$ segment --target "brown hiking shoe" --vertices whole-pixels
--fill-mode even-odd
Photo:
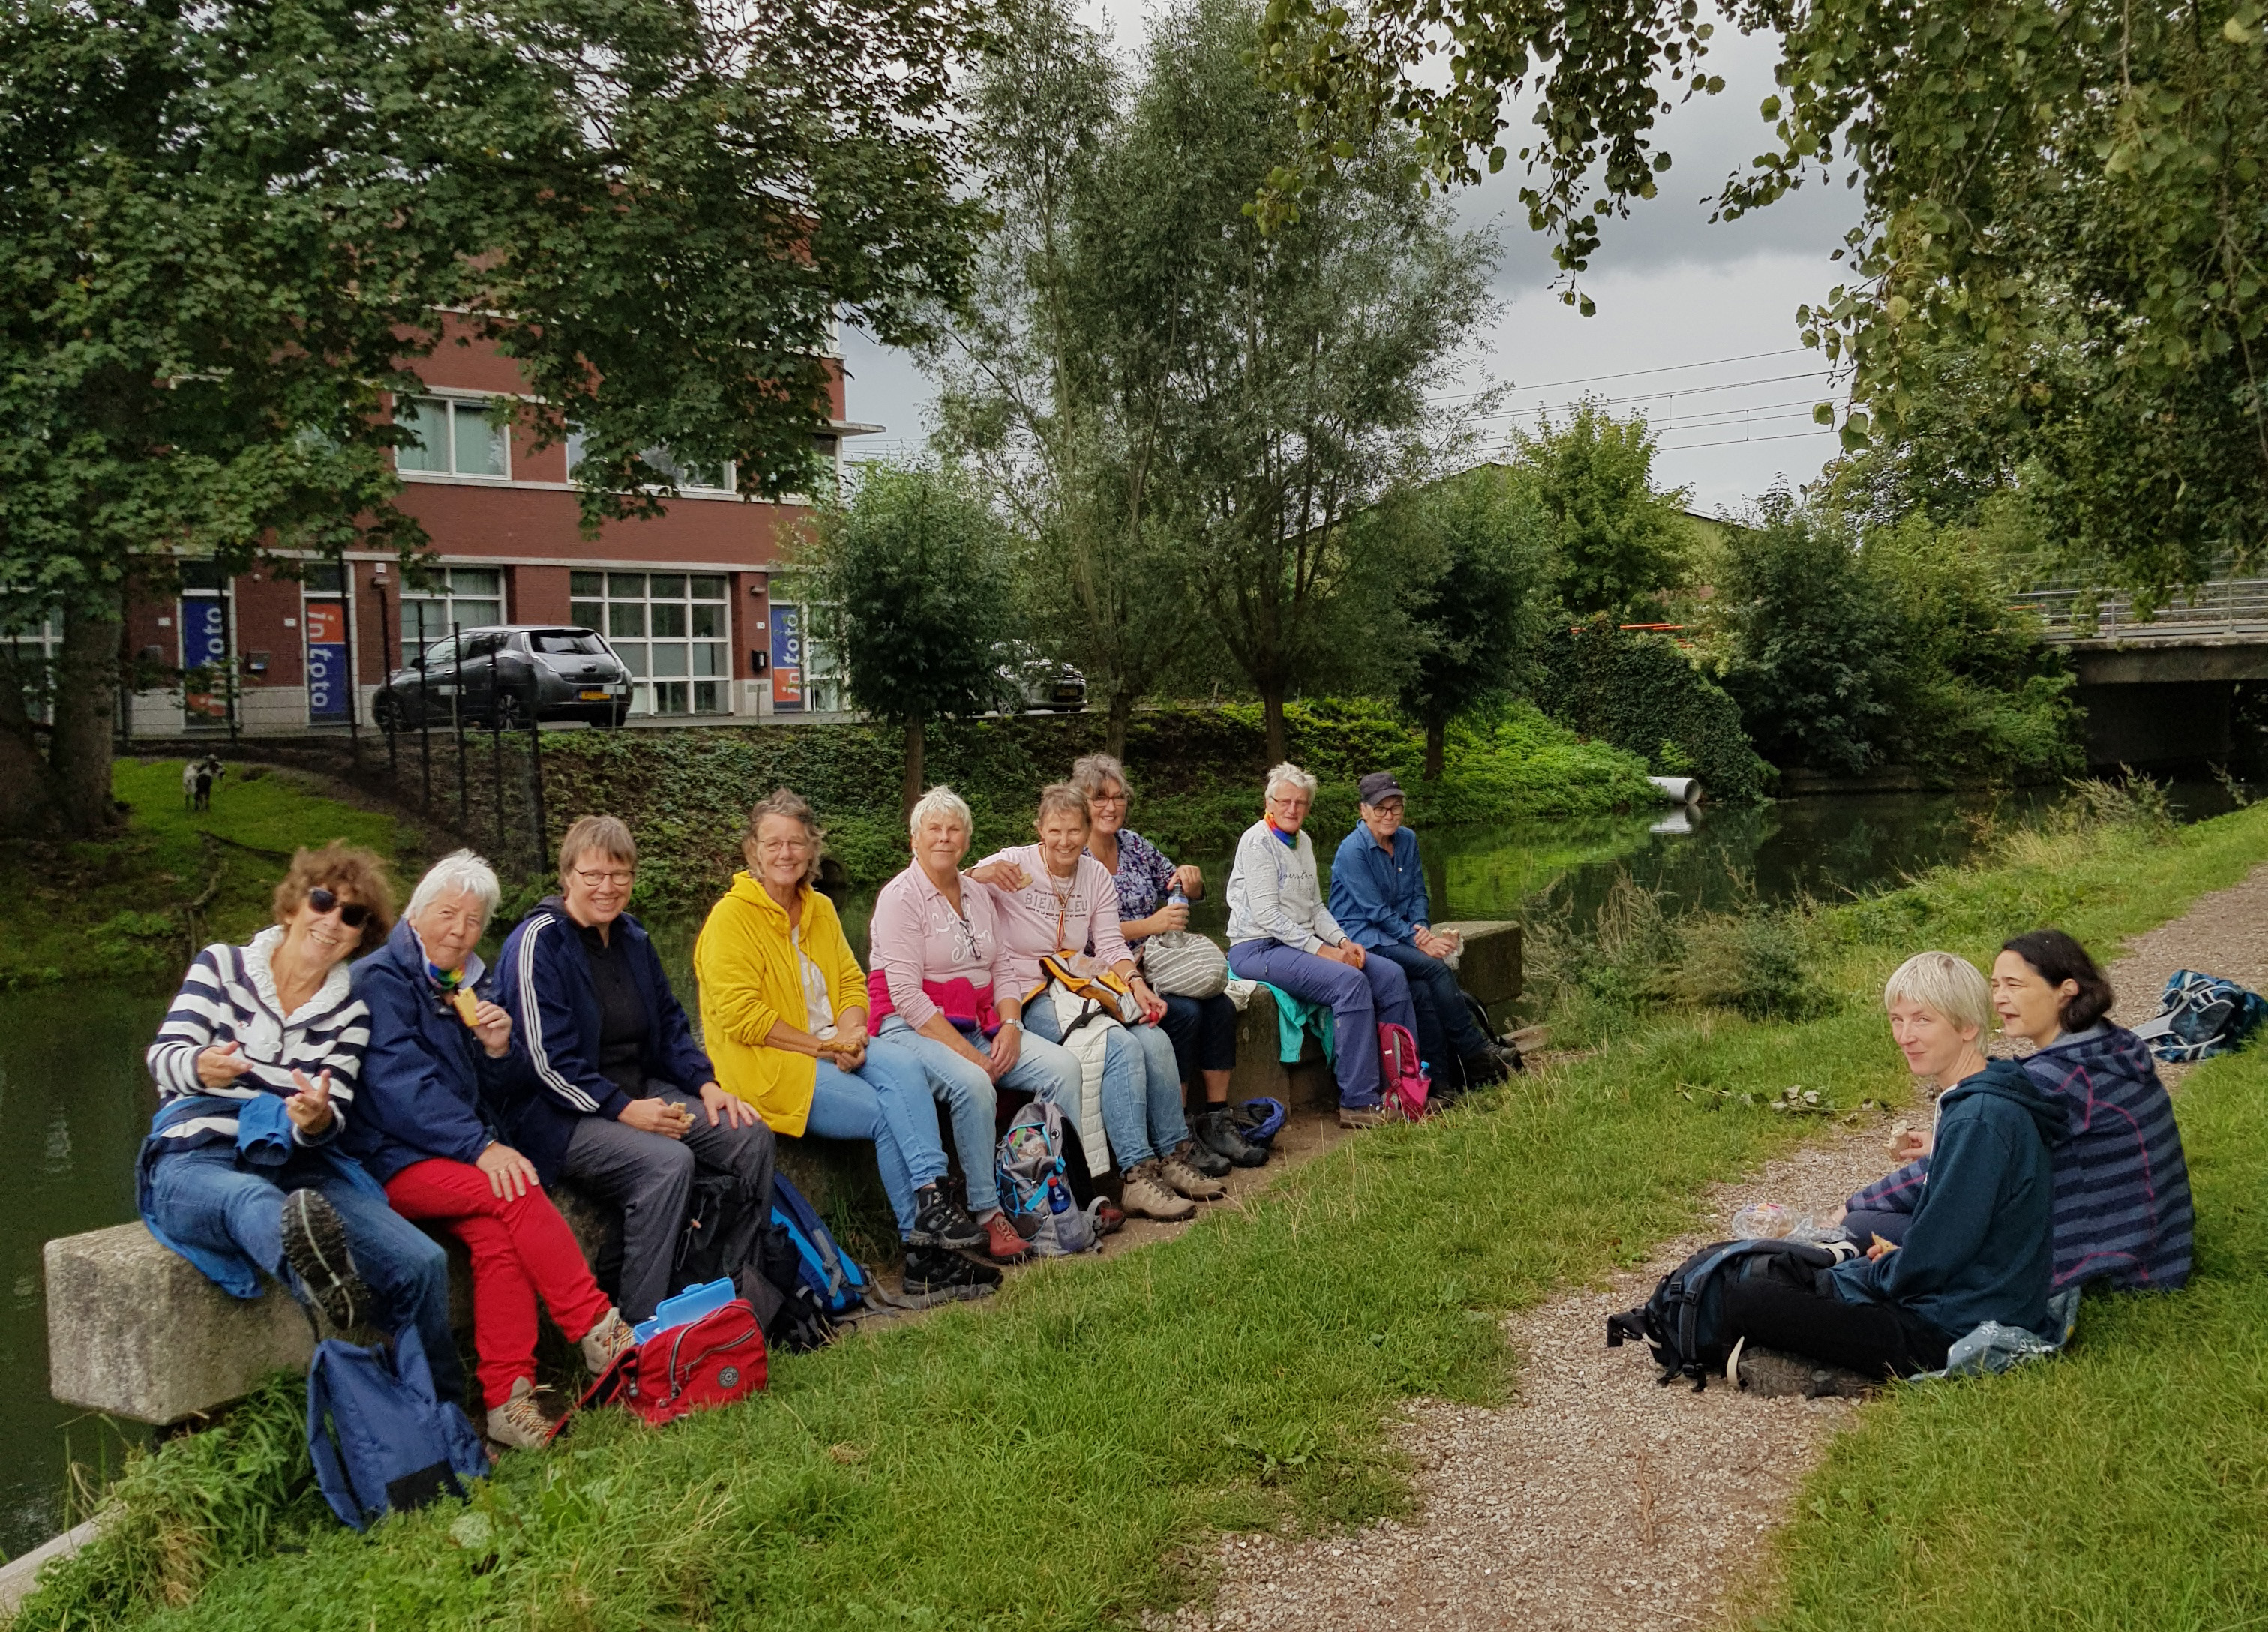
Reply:
[[[986,1253],[994,1262],[1013,1262],[1028,1256],[1034,1250],[1004,1211],[995,1211],[981,1225],[986,1232]]]
[[[592,1377],[598,1378],[624,1352],[636,1345],[632,1332],[617,1310],[609,1309],[594,1326],[577,1342],[584,1364]]]
[[[1153,1158],[1124,1172],[1121,1204],[1128,1214],[1144,1216],[1164,1221],[1181,1221],[1195,1214],[1195,1204],[1170,1189],[1160,1171],[1160,1164]]]
[[[1338,1123],[1344,1128],[1369,1128],[1382,1126],[1388,1120],[1383,1107],[1359,1107],[1342,1105],[1338,1110]]]
[[[1206,1176],[1176,1155],[1160,1159],[1156,1165],[1163,1181],[1183,1196],[1195,1200],[1214,1201],[1226,1194],[1226,1186],[1220,1180]]]
[[[486,1433],[489,1439],[507,1448],[526,1449],[541,1448],[550,1437],[554,1424],[537,1402],[532,1379],[524,1376],[515,1380],[504,1404],[490,1408],[486,1415]]]

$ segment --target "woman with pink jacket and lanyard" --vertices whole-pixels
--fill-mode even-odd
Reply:
[[[1060,1023],[1040,963],[1042,957],[1092,948],[1094,962],[1125,976],[1143,1011],[1139,1022],[1129,1026],[1108,1022],[1101,1079],[1101,1119],[1123,1181],[1122,1204],[1126,1211],[1167,1220],[1186,1218],[1195,1211],[1191,1198],[1213,1200],[1225,1193],[1225,1185],[1189,1165],[1190,1137],[1182,1110],[1181,1073],[1170,1040],[1154,1023],[1166,1006],[1141,977],[1122,933],[1116,886],[1109,871],[1086,853],[1091,819],[1085,794],[1067,783],[1043,789],[1035,825],[1040,842],[1003,850],[971,871],[970,877],[990,886],[1012,989],[1031,998],[1025,1022],[1035,1038],[1061,1042]]]
[[[998,1205],[996,1158],[997,1085],[1074,1105],[1079,1067],[1057,1043],[1027,1034],[1017,980],[995,925],[996,893],[964,878],[958,869],[972,841],[973,821],[968,806],[949,787],[930,789],[909,815],[914,863],[881,889],[870,922],[870,989],[875,1033],[919,1058],[937,1099],[946,1106],[967,1185],[968,1213],[987,1231],[989,1255],[1001,1261],[1024,1257],[1030,1249]],[[970,1270],[998,1280],[997,1272],[971,1264]]]

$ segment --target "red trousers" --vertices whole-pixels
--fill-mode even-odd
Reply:
[[[492,1408],[505,1402],[517,1378],[534,1377],[539,1296],[562,1333],[572,1342],[589,1332],[612,1306],[596,1283],[571,1231],[543,1190],[532,1187],[516,1200],[495,1196],[486,1174],[470,1165],[435,1158],[405,1167],[385,1187],[394,1210],[412,1220],[442,1222],[468,1247],[472,1260],[474,1324],[479,1380],[485,1403]]]

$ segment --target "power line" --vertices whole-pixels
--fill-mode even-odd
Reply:
[[[1615,397],[1588,399],[1602,406],[1611,407],[1626,404],[1660,401],[1670,398],[1712,394],[1764,385],[1820,378],[1815,371],[1804,371],[1712,386],[1681,386]],[[1498,409],[1473,416],[1479,420],[1504,419],[1579,407],[1582,399],[1528,408]]]
[[[1811,348],[1799,346],[1721,358],[1530,384],[1518,389],[1538,390],[1716,366],[1731,363],[1755,360],[1815,349]],[[1487,393],[1484,392],[1470,392],[1439,399],[1443,401],[1463,400]]]
[[[1827,434],[1834,430],[1834,427],[1818,427],[1804,431],[1775,434],[1768,437],[1734,438],[1713,442],[1660,447],[1658,451],[1663,452],[1690,451],[1754,443],[1758,444]]]

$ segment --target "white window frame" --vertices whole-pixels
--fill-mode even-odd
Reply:
[[[679,719],[713,718],[733,713],[732,684],[733,613],[730,572],[717,570],[576,569],[570,577],[570,623],[595,629],[631,672],[631,717]],[[681,675],[652,674],[652,651],[656,642],[686,645],[688,673]],[[686,633],[681,636],[652,634],[652,608],[657,605],[686,608]],[[615,636],[611,610],[616,606],[643,607],[639,621],[646,634]],[[721,628],[715,636],[693,634],[693,608],[710,606],[719,608]],[[656,577],[685,580],[686,596],[657,599],[651,592],[651,580]],[[721,597],[696,600],[691,594],[691,579],[712,578],[721,584]],[[718,670],[715,674],[697,674],[696,647],[714,646]],[[682,687],[686,708],[662,709],[659,687]],[[615,579],[635,577],[644,588],[637,596],[615,593]],[[576,579],[596,576],[600,580],[597,597],[576,589]],[[697,708],[702,686],[713,687],[714,709]],[[638,649],[625,654],[623,644]]]
[[[700,482],[678,482],[673,490],[685,496],[737,496],[737,462],[729,460],[723,463],[720,486]],[[666,446],[659,445],[642,451],[641,457],[648,464],[669,475],[681,476],[684,473]],[[583,436],[579,430],[570,429],[564,443],[566,469],[570,483],[573,483],[575,470],[581,461]],[[655,491],[671,490],[661,486],[648,489]]]
[[[416,669],[417,654],[448,636],[461,620],[456,610],[459,602],[493,603],[497,610],[493,621],[484,618],[468,628],[510,623],[508,590],[502,569],[468,564],[445,564],[431,570],[448,578],[447,587],[438,591],[413,586],[406,580],[400,585],[395,643],[399,669]],[[494,594],[460,592],[455,586],[453,574],[459,571],[492,572],[497,583]],[[424,635],[426,625],[421,611],[416,619],[421,637],[413,643],[409,636],[411,605],[426,606],[439,603],[445,611],[438,631]]]
[[[0,643],[8,645],[12,663],[21,668],[29,648],[47,680],[36,700],[27,700],[29,717],[40,723],[51,724],[55,673],[63,641],[63,614],[59,608],[41,613],[35,624],[27,620],[21,625],[0,630]]]
[[[396,449],[396,473],[405,480],[496,484],[512,481],[512,454],[511,424],[484,426],[501,452],[502,472],[461,472],[457,469],[457,415],[460,410],[468,408],[483,420],[497,399],[496,394],[437,388],[421,392],[399,393],[396,398],[394,423],[400,425],[399,406],[405,401],[439,405],[449,410],[449,433],[446,439],[447,469],[438,470],[409,467],[402,464],[400,454],[406,450]]]

